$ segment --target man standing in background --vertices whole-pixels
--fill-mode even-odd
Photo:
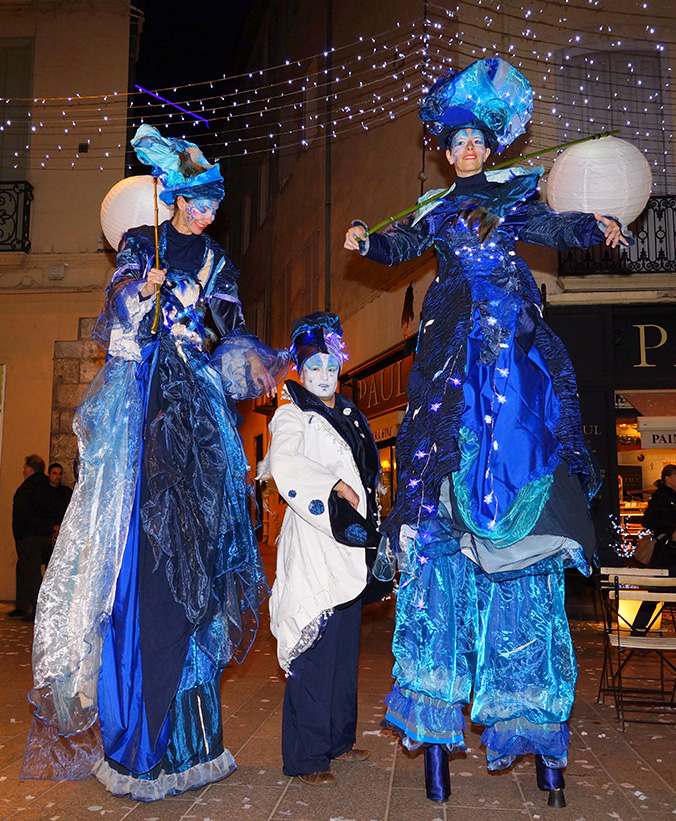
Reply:
[[[66,485],[62,484],[63,476],[63,466],[59,463],[55,462],[49,465],[48,472],[48,476],[50,485],[54,519],[51,545],[47,555],[43,559],[43,564],[47,565],[51,555],[51,551],[58,535],[66,510],[70,502],[73,492],[71,488]]]
[[[42,578],[41,567],[45,556],[49,557],[52,541],[52,533],[55,520],[54,507],[51,484],[45,473],[45,461],[35,453],[26,457],[23,469],[24,480],[15,493],[13,500],[12,524],[17,554],[16,577],[16,607],[7,615],[30,622],[34,621],[36,604]]]

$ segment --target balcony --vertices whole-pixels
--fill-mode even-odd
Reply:
[[[612,249],[603,243],[586,250],[559,252],[559,276],[577,276],[589,274],[655,274],[676,272],[676,195],[651,196],[645,210],[629,227],[636,241],[631,248],[620,247]]]
[[[6,251],[13,252],[29,252],[31,246],[29,233],[30,221],[30,205],[33,198],[33,187],[28,181],[0,181],[0,252]]]

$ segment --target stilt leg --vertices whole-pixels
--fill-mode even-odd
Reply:
[[[428,799],[438,802],[446,801],[451,794],[449,762],[448,753],[439,745],[431,745],[424,748],[425,772],[425,778],[426,790]]]
[[[535,755],[536,767],[537,783],[540,790],[549,792],[548,806],[557,809],[564,808],[566,804],[564,792],[565,782],[562,769],[547,767],[541,755]]]

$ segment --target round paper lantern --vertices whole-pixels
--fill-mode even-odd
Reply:
[[[621,220],[624,225],[631,223],[644,209],[651,192],[652,176],[650,167],[643,154],[632,143],[613,137],[605,137],[568,147],[558,156],[549,174],[547,186],[547,201],[556,212],[577,211],[614,216]]]
[[[117,250],[123,234],[129,229],[142,225],[153,225],[155,220],[154,209],[153,177],[148,175],[130,177],[122,180],[114,185],[103,200],[100,217],[103,232],[110,245]],[[158,196],[158,220],[161,222],[171,217],[172,210],[160,200]],[[161,189],[161,183],[158,183],[158,194]]]

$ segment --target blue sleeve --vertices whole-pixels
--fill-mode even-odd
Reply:
[[[427,216],[414,225],[412,223],[414,215],[407,220],[395,223],[387,228],[383,233],[377,233],[370,235],[362,245],[361,254],[367,258],[386,265],[393,266],[411,258],[419,256],[433,244],[434,236]],[[353,224],[364,224],[356,220]]]
[[[556,212],[547,204],[540,202],[531,202],[527,209],[525,224],[519,233],[518,239],[525,242],[552,247],[557,250],[565,250],[573,248],[587,248],[605,241],[605,234],[599,227],[597,221],[592,214],[577,212]]]
[[[252,336],[251,332],[246,325],[238,292],[237,280],[241,274],[226,254],[214,243],[212,248],[220,254],[217,263],[218,269],[213,286],[209,288],[208,300],[213,318],[222,339],[229,336]]]
[[[124,233],[116,258],[117,268],[106,291],[104,303],[92,331],[92,337],[105,347],[109,344],[112,327],[133,328],[133,323],[129,313],[128,299],[140,300],[139,292],[150,268],[154,262],[154,242],[147,236],[146,225]],[[136,295],[132,289],[136,290]]]

